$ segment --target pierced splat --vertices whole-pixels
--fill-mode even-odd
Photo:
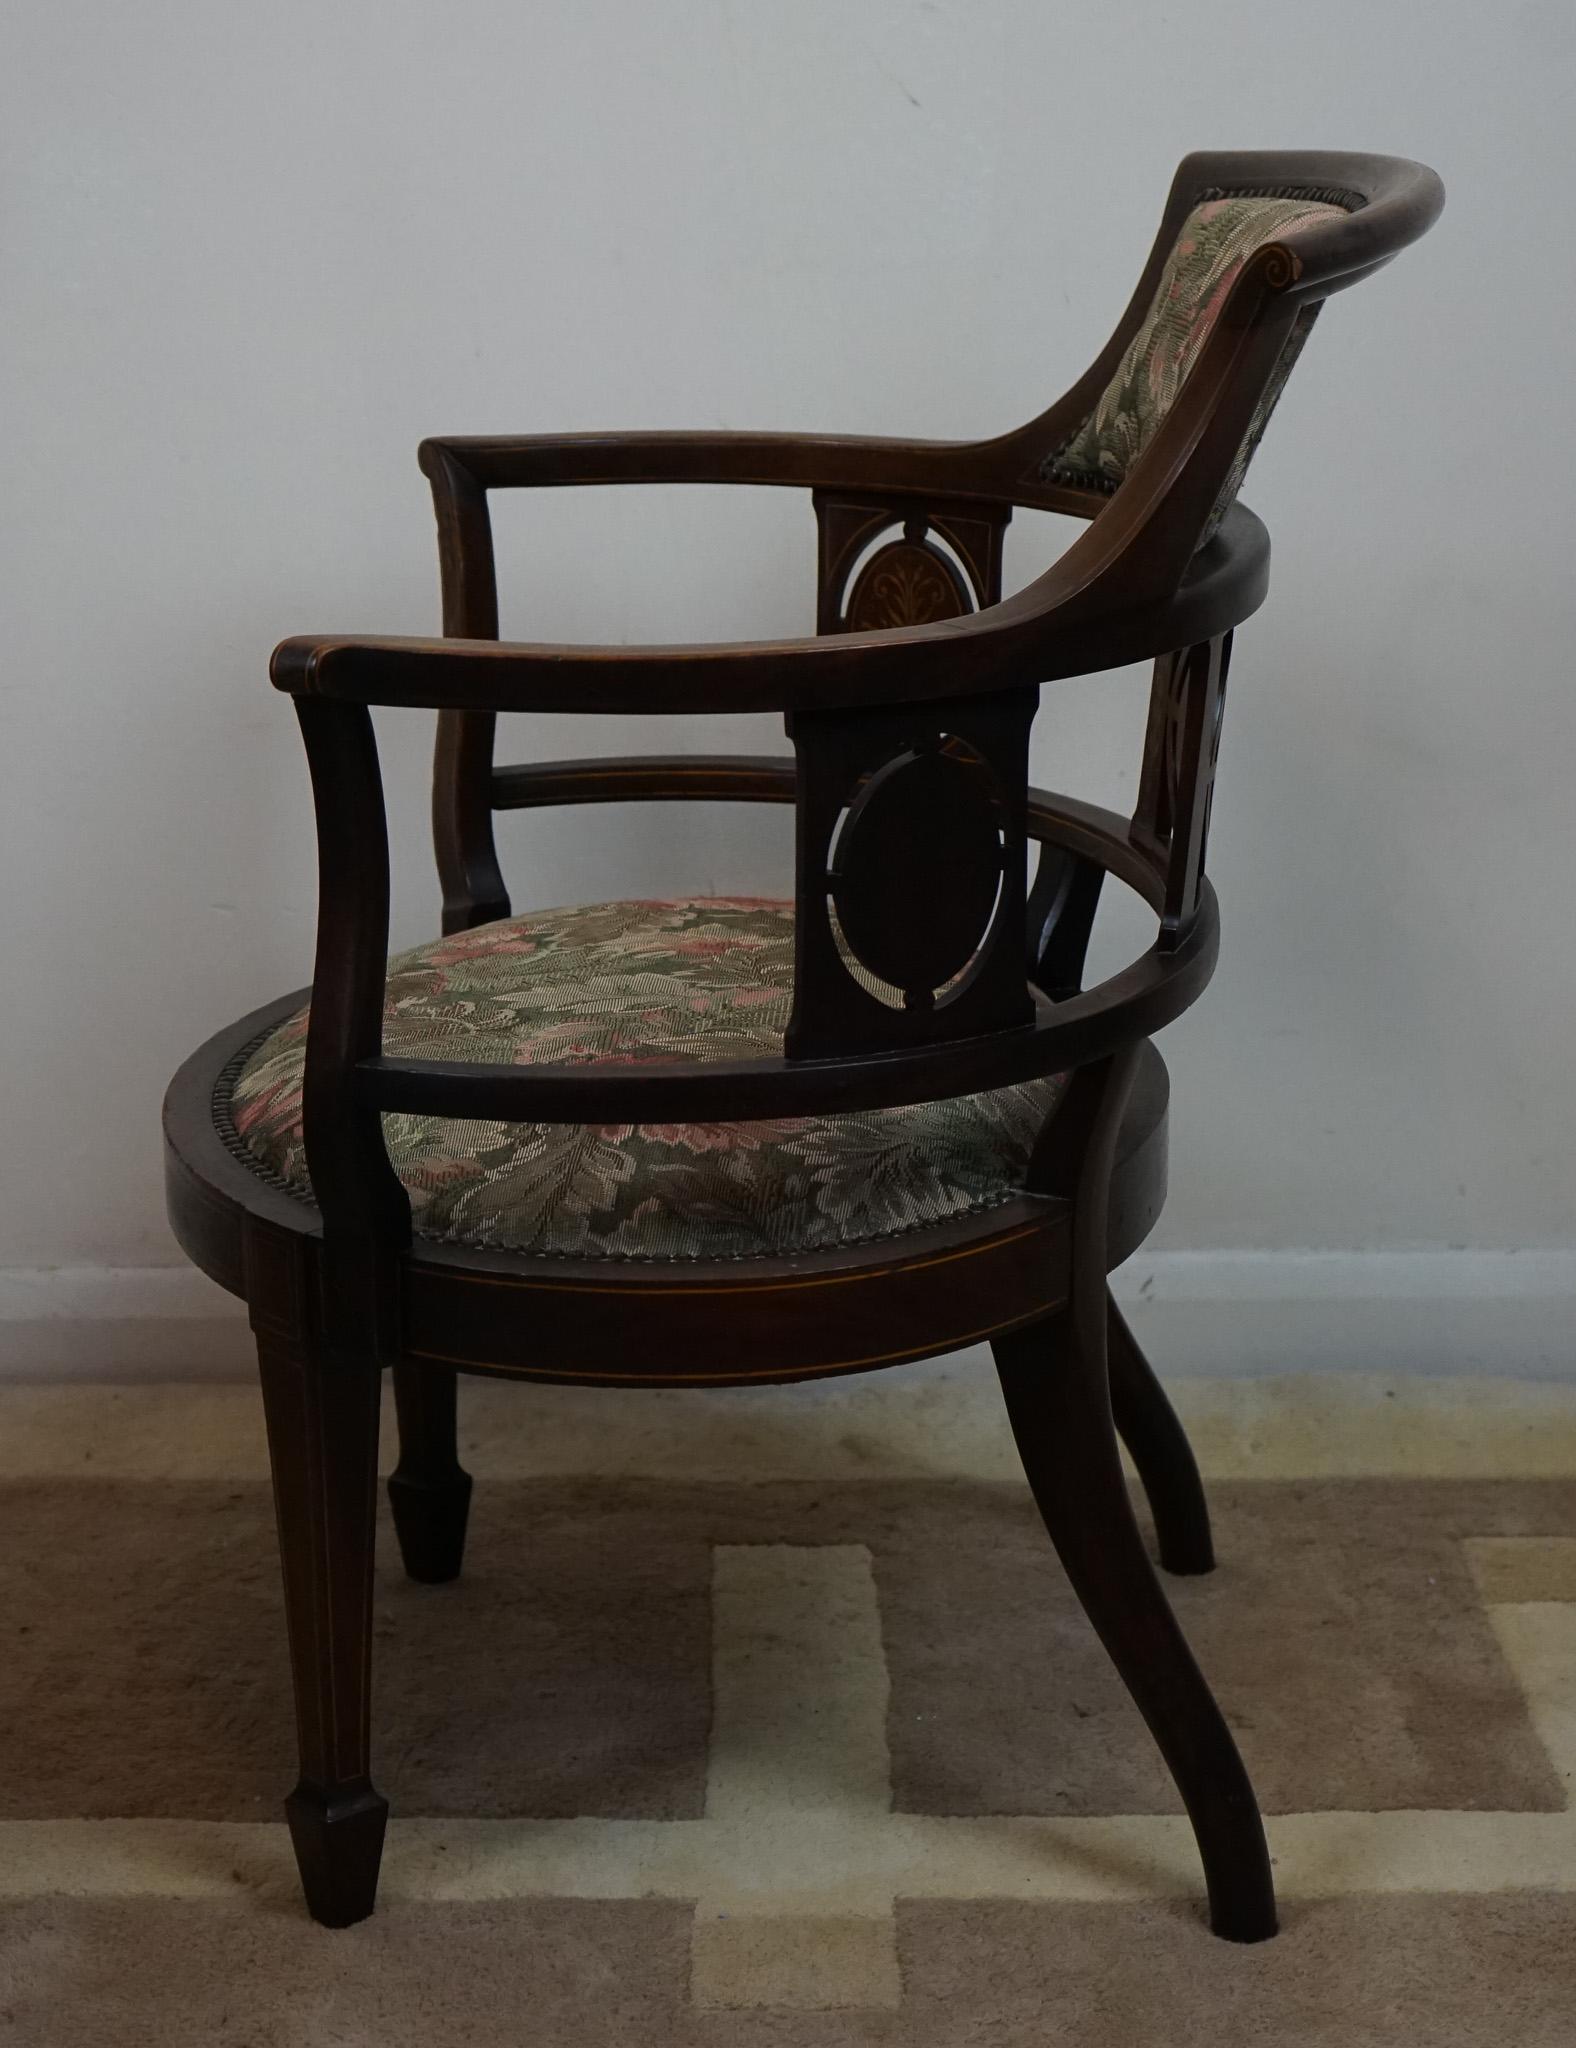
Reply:
[[[923,522],[910,521],[902,539],[885,543],[868,559],[851,586],[842,618],[848,631],[879,630],[928,623],[965,614],[973,608],[961,574],[948,556],[923,538]]]
[[[1037,691],[1023,690],[857,714],[798,712],[787,722],[798,760],[795,1005],[785,1041],[790,1057],[818,1057],[897,1044],[924,1043],[1030,1023],[1033,1013],[1021,949],[1025,904],[1025,799],[1028,733],[1037,705]]]
[[[828,887],[848,951],[870,974],[901,991],[908,1007],[929,1008],[938,992],[969,965],[989,925],[999,891],[1004,849],[1000,828],[1001,802],[983,759],[947,736],[936,735],[898,753],[874,774],[855,798],[838,832],[829,867]],[[911,915],[916,902],[926,908],[921,919]]]
[[[1002,540],[1011,507],[955,507],[936,501],[855,498],[818,490],[813,495],[820,533],[817,631],[824,633],[876,630],[931,623],[982,609],[1000,600]],[[884,534],[892,535],[861,563],[861,556]]]
[[[1134,837],[1147,844],[1166,876],[1161,945],[1174,944],[1192,923],[1204,870],[1232,641],[1230,632],[1161,658],[1155,667],[1138,800],[1133,821]]]
[[[1078,993],[1082,986],[1088,947],[1106,870],[1066,849],[1046,842],[1042,847],[1026,913],[1029,979],[1047,996],[1057,1002]]]

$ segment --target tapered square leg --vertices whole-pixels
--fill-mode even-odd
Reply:
[[[331,1801],[316,1789],[303,1783],[286,1799],[285,1810],[307,1906],[313,1918],[328,1927],[347,1927],[369,1916],[374,1908],[389,1803],[368,1784],[362,1791],[350,1789]]]
[[[404,1568],[411,1579],[432,1584],[450,1582],[461,1573],[473,1480],[457,1461],[457,1375],[450,1369],[404,1361],[393,1368],[400,1438],[400,1458],[387,1486]]]
[[[308,1909],[323,1925],[346,1926],[369,1915],[374,1904],[387,1809],[370,1778],[370,1659],[380,1371],[374,1360],[331,1355],[305,1344],[260,1334],[258,1347],[279,1537],[299,1743],[300,1781],[285,1805]]]

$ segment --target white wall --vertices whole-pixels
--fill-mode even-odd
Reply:
[[[1435,163],[1451,190],[1442,226],[1383,277],[1331,305],[1278,416],[1247,493],[1277,539],[1271,603],[1239,637],[1212,849],[1226,932],[1217,984],[1167,1041],[1177,1084],[1173,1199],[1158,1242],[1177,1250],[1571,1245],[1576,1124],[1572,652],[1573,289],[1568,201],[1576,37],[1568,4],[1203,1],[1185,10],[1098,0],[532,0],[274,0],[252,8],[181,0],[13,0],[3,41],[4,680],[0,1268],[159,1266],[179,1259],[162,1219],[157,1105],[168,1074],[199,1037],[308,973],[314,892],[307,782],[290,711],[264,677],[271,644],[298,629],[435,630],[437,600],[429,506],[413,453],[423,433],[675,424],[973,435],[1028,417],[1084,364],[1123,302],[1178,156],[1201,145],[1391,148]],[[814,528],[798,494],[636,493],[500,500],[508,631],[609,639],[808,630]],[[784,815],[647,809],[504,822],[519,904],[634,888],[771,887],[786,871]],[[1049,691],[1036,742],[1041,779],[1130,795],[1143,685],[1123,676]],[[424,809],[427,720],[386,722],[403,938],[435,923]],[[520,753],[594,751],[616,740],[607,721],[522,721]],[[1020,581],[1062,544],[1054,521],[1024,517],[1011,532]],[[736,719],[700,744],[772,745],[771,723]]]

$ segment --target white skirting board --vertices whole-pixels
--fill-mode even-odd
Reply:
[[[1138,1254],[1112,1283],[1136,1333],[1161,1375],[1334,1371],[1576,1377],[1576,1249],[1438,1250],[1373,1252],[1202,1250]],[[254,1369],[244,1309],[190,1267],[0,1268],[0,1379],[228,1380]]]

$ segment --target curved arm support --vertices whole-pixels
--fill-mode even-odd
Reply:
[[[393,1323],[398,1292],[387,1283],[387,1259],[410,1241],[410,1201],[389,1160],[379,1114],[357,1096],[352,1081],[358,1063],[381,1047],[388,930],[389,864],[380,769],[370,715],[364,707],[303,700],[297,709],[311,774],[316,815],[320,882],[316,954],[303,1083],[303,1137],[315,1195],[325,1221],[320,1320],[327,1342],[353,1351],[369,1330],[381,1355],[391,1355],[398,1345]]]
[[[424,472],[435,480],[443,468],[461,467],[481,489],[609,484],[719,484],[889,491],[991,501],[1010,495],[1014,480],[993,452],[1001,443],[803,434],[712,431],[621,431],[506,436],[436,437],[423,441],[417,455]]]
[[[1013,598],[982,611],[926,625],[774,642],[636,647],[513,643],[490,640],[311,635],[287,639],[275,651],[270,670],[276,688],[299,697],[333,697],[364,704],[445,710],[636,713],[854,708],[989,691],[1123,666],[1224,632],[1255,611],[1267,592],[1269,545],[1262,523],[1240,504],[1232,509],[1215,540],[1191,561],[1171,596],[1128,603],[1114,584],[1094,601],[1079,543],[1041,578]],[[1105,526],[1121,501],[1116,499],[1089,537]]]

